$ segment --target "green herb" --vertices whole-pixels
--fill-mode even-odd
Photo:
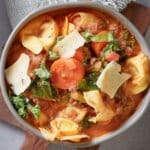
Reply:
[[[18,114],[24,118],[27,118],[28,116],[28,114],[26,108],[22,107],[18,109]]]
[[[85,117],[81,123],[81,126],[84,128],[90,128],[91,127],[93,123],[89,121],[89,118],[87,117]]]
[[[97,85],[96,87],[96,82],[98,78],[99,74],[99,72],[93,72],[89,74],[87,74],[89,75],[84,78],[86,79],[82,79],[78,85],[78,87],[77,85],[78,90],[82,91],[86,91],[98,89]]]
[[[65,37],[63,36],[58,36],[56,39],[56,43],[60,41]]]
[[[49,60],[53,61],[59,58],[58,53],[57,52],[49,51]]]
[[[16,109],[23,108],[27,105],[27,102],[25,97],[20,95],[21,96],[12,96],[11,98],[12,102]]]
[[[130,48],[134,49],[136,42],[135,37],[134,39],[133,35],[127,43],[127,46],[132,47]]]
[[[33,106],[28,102],[27,98],[23,97],[25,96],[20,95],[18,96],[12,96],[11,99],[12,102],[19,115],[23,117],[23,118],[27,118],[28,117],[28,113],[27,109],[28,110],[33,114],[35,118],[38,118],[40,114],[40,109],[38,105]]]
[[[94,35],[96,36],[91,37],[91,41],[96,42],[103,42],[107,41],[108,42],[114,40],[114,37],[112,32],[108,32],[110,33],[105,33]]]
[[[57,89],[53,86],[51,84],[52,94],[53,97],[58,97],[59,94]]]
[[[22,118],[27,118],[28,117],[27,108],[26,110],[27,102],[27,101],[24,96],[12,96],[11,99],[12,103],[20,116],[24,117]]]
[[[89,59],[89,56],[85,56],[83,60],[82,61],[83,66],[86,66]]]
[[[36,119],[39,118],[40,113],[40,109],[39,105],[37,105],[33,106],[29,104],[28,107],[28,108],[32,113]]]
[[[38,97],[36,98],[50,99],[50,101],[53,97],[52,88],[50,84],[50,81],[43,80],[39,79],[35,79],[31,85],[30,88],[29,88],[33,96]]]
[[[114,52],[119,51],[120,51],[119,44],[120,43],[116,40],[112,40],[114,41],[110,41],[106,46],[102,52],[100,58],[102,61],[103,61],[106,54],[114,51]]]
[[[123,34],[123,37],[126,41],[128,39],[130,34],[128,30],[125,30]]]
[[[86,30],[87,31],[82,32],[82,35],[84,39],[85,39],[87,43],[91,41],[91,37],[94,36]]]
[[[95,85],[90,85],[86,79],[82,79],[79,84],[78,83],[77,89],[81,91],[88,91],[96,89]]]
[[[40,79],[45,80],[49,78],[50,78],[51,75],[47,68],[46,69],[45,62],[41,62],[40,68],[34,70],[34,74],[38,76]]]
[[[127,30],[125,30],[123,36],[124,39],[126,40],[127,46],[131,47],[133,49],[135,46],[136,41],[134,36],[130,34],[131,33]]]
[[[103,33],[94,35],[88,32],[89,31],[86,31],[82,32],[82,35],[85,39],[87,43],[92,41],[93,42],[102,42],[107,41],[108,42],[114,40],[114,37],[112,32],[107,33]]]

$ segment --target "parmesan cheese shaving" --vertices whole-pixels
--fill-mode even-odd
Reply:
[[[73,56],[74,56],[75,53],[78,48],[84,45],[85,41],[85,39],[81,36],[77,30],[75,30],[68,35],[62,40],[57,43],[52,50],[59,53],[60,57],[63,58],[69,58]]]
[[[120,86],[131,77],[131,75],[126,73],[119,73],[121,72],[121,68],[120,64],[119,64],[115,62],[110,62],[103,71],[100,75],[96,83],[96,84],[102,91],[110,96],[110,98],[113,98],[115,95]]]
[[[7,82],[10,84],[12,89],[16,95],[18,95],[25,91],[27,89],[31,82],[31,80],[27,73],[29,65],[29,60],[30,62],[29,56],[23,53],[24,54],[21,54],[17,61],[6,69],[5,72]]]

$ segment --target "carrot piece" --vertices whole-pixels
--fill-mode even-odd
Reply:
[[[100,55],[100,54],[105,46],[106,46],[108,42],[92,42],[91,45],[92,49],[98,58]]]
[[[51,80],[53,85],[58,88],[63,89],[67,89],[75,87],[80,81],[84,76],[85,73],[84,68],[82,65],[82,63],[77,60],[73,58],[62,58],[57,60],[52,64],[50,69],[52,73],[52,77]]]
[[[92,48],[97,57],[99,57],[101,52],[102,52],[103,48],[109,43],[106,41],[102,42],[92,42],[91,45]],[[100,34],[106,34],[109,32],[105,30],[100,32],[98,33]]]

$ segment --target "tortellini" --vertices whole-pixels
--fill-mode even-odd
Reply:
[[[94,90],[92,91],[84,92],[84,97],[88,105],[94,108],[96,113],[98,114],[96,116],[89,119],[89,121],[96,123],[97,122],[104,121],[108,121],[112,119],[115,115],[115,112],[109,107],[105,105],[99,91],[98,90]]]
[[[84,97],[85,99],[87,104],[92,107],[94,108],[95,112],[100,112],[102,107],[103,109],[105,107],[101,96],[100,95],[98,90],[94,90],[92,91],[84,92],[83,95],[84,93]]]
[[[76,135],[79,131],[80,129],[78,124],[73,121],[69,120],[70,119],[60,118],[56,118],[50,122],[50,124],[52,128],[53,131],[57,133],[57,137],[58,136],[64,135],[62,136]]]
[[[111,108],[103,108],[105,109],[101,109],[100,113],[99,113],[94,117],[92,117],[88,120],[94,123],[99,122],[110,121],[115,115],[115,114],[112,110]]]
[[[85,29],[89,31],[89,32],[94,34],[98,33],[104,24],[103,20],[100,18],[99,18],[95,15],[91,13],[83,12],[79,12],[74,14],[69,18],[69,21],[76,26],[74,27],[80,32],[81,30],[85,30]]]
[[[24,47],[28,49],[35,54],[39,54],[43,49],[48,50],[49,50],[52,45],[54,44],[55,40],[58,35],[59,31],[58,27],[55,21],[49,16],[44,15],[39,18],[32,21],[25,27],[24,28],[20,33],[21,42]]]
[[[64,18],[64,20],[61,32],[63,36],[65,36],[72,32],[74,29],[75,31],[75,25],[69,22],[69,20],[67,16]]]
[[[145,56],[142,52],[140,53],[136,56],[132,57],[128,59],[127,60],[124,67],[124,71],[131,74],[132,76],[131,80],[130,80],[124,85],[124,89],[126,92],[127,93],[133,95],[140,93],[145,90],[148,86],[150,82],[150,64],[147,56]]]
[[[69,120],[70,119],[60,118],[56,118],[50,122],[51,129],[41,128],[38,129],[42,132],[41,133],[45,138],[46,139],[50,141],[54,141],[56,139],[64,141],[64,140],[68,140],[74,142],[80,142],[81,139],[85,138],[89,138],[89,136],[85,134],[79,134],[80,130],[80,128],[78,124],[73,121]]]
[[[50,141],[54,141],[56,137],[56,133],[51,131],[50,129],[46,128],[39,128],[40,131],[42,135],[46,140]]]
[[[70,106],[68,106],[59,113],[58,117],[71,119],[72,120],[76,122],[81,122],[85,116],[87,112],[87,109],[86,108],[82,109],[78,108],[74,106],[68,105]]]

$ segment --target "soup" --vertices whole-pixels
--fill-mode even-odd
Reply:
[[[17,35],[10,48],[7,58],[5,69],[5,75],[8,92],[11,101],[18,114],[28,123],[38,129],[45,138],[50,141],[56,141],[84,142],[108,133],[120,127],[136,110],[141,101],[145,95],[148,89],[150,81],[150,66],[148,57],[143,53],[139,44],[134,36],[119,22],[111,16],[105,13],[91,9],[81,8],[62,10],[56,12],[52,12],[41,15],[32,20],[21,29]]]

